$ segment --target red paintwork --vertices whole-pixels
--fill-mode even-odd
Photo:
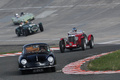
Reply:
[[[64,40],[64,38],[59,39],[62,40]]]
[[[91,39],[92,34],[91,33],[88,37],[88,41],[92,40]]]

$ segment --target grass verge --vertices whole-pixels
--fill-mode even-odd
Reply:
[[[10,52],[1,52],[0,54],[2,54],[13,53],[22,52],[20,51],[12,51]]]
[[[89,62],[87,67],[88,67],[89,70],[97,71],[101,71],[112,70],[120,70],[120,50],[118,50],[114,52],[109,54],[96,59]]]

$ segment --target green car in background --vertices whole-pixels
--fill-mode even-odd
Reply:
[[[35,19],[35,16],[31,13],[24,13],[22,11],[20,15],[16,13],[15,15],[16,16],[12,18],[13,23],[14,25],[18,25],[22,22],[29,21],[31,21]]]
[[[24,23],[20,25],[18,25],[20,26],[15,29],[15,32],[18,37],[23,35],[24,36],[29,36],[27,35],[39,32],[43,32],[44,30],[42,23],[38,23],[38,26],[37,24],[29,23],[31,22],[27,23]]]

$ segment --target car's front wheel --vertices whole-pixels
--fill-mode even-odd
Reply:
[[[86,42],[84,38],[83,40],[82,38],[81,43],[82,50],[85,50],[86,48]]]
[[[39,27],[41,32],[45,31],[44,30],[42,23],[39,23]]]
[[[65,49],[65,45],[64,40],[60,40],[59,45],[61,53],[64,53]]]
[[[28,36],[28,30],[26,29],[23,31],[24,35],[24,36]]]
[[[16,30],[15,32],[19,38],[20,34],[18,30]]]

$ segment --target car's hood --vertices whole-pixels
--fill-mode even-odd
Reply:
[[[46,61],[48,56],[50,55],[46,54],[29,54],[25,56],[27,57],[26,58],[28,62],[45,62]]]

